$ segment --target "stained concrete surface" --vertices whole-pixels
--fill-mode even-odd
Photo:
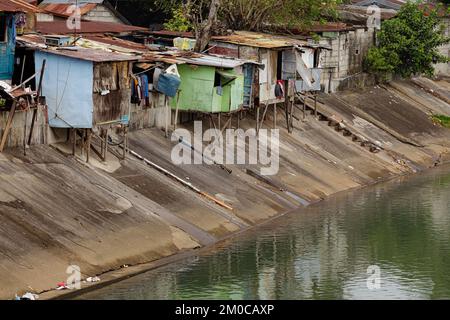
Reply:
[[[305,121],[294,121],[294,131],[290,135],[285,128],[283,109],[279,108],[277,117],[280,130],[280,169],[277,175],[264,178],[248,174],[248,168],[258,172],[258,166],[226,165],[226,169],[217,165],[187,165],[177,166],[171,162],[171,151],[174,145],[159,128],[130,132],[130,145],[132,150],[162,167],[233,208],[229,210],[196,193],[132,156],[125,161],[119,161],[111,155],[107,163],[102,165],[94,155],[90,165],[70,155],[68,149],[63,146],[33,146],[24,157],[22,149],[9,149],[0,156],[0,272],[0,298],[8,298],[27,291],[39,293],[55,288],[57,283],[67,278],[66,269],[69,265],[79,265],[84,278],[117,269],[124,265],[137,265],[213,244],[233,234],[277,216],[298,206],[318,201],[338,192],[367,185],[401,175],[409,174],[449,161],[450,130],[438,126],[429,119],[433,113],[450,114],[450,105],[433,92],[448,92],[448,83],[443,80],[429,83],[428,80],[418,79],[434,88],[432,92],[410,81],[399,81],[386,85],[320,96],[319,101],[320,118],[315,118],[309,113]],[[249,114],[240,124],[243,129],[255,128],[255,121]],[[375,152],[359,141],[354,140],[355,135],[379,147]],[[263,128],[271,128],[273,114],[269,111]],[[336,124],[336,118],[346,130],[342,132]],[[298,109],[295,118],[303,118]],[[192,124],[184,124],[186,128],[192,130]]]

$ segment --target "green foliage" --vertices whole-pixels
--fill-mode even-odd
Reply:
[[[434,122],[444,127],[449,128],[450,128],[450,117],[443,115],[433,115],[432,118],[433,122]]]
[[[220,0],[220,6],[217,17],[220,25],[230,29],[254,31],[263,29],[269,25],[274,25],[284,27],[293,27],[300,28],[309,26],[313,22],[318,22],[322,21],[324,16],[331,17],[337,17],[337,6],[345,0]],[[171,8],[177,8],[176,14],[183,14],[186,18],[198,16],[198,12],[191,12],[194,7],[194,11],[208,9],[208,1],[200,0],[191,0],[187,1],[177,0],[153,0],[164,5],[164,9]],[[183,11],[179,11],[180,6],[184,7]],[[194,24],[197,21],[190,21]]]
[[[172,9],[172,15],[171,19],[167,21],[164,25],[164,28],[167,30],[180,32],[184,32],[191,31],[192,29],[192,25],[188,18],[187,18],[183,9],[184,8],[180,6],[180,7]]]
[[[438,47],[449,42],[450,39],[444,36],[441,24],[436,10],[427,10],[427,14],[420,8],[420,4],[408,2],[401,9],[396,17],[390,20],[383,22],[381,31],[378,34],[378,46],[370,49],[365,62],[366,67],[370,71],[381,74],[392,73],[407,77],[417,74],[433,75],[434,71],[433,64],[439,62],[445,62],[449,59],[439,53]]]

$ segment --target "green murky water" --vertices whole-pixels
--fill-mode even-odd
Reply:
[[[399,179],[364,189],[338,195],[326,201],[298,211],[235,238],[204,254],[140,275],[80,297],[84,299],[406,299],[427,299],[450,298],[450,167],[444,167],[413,177]],[[378,265],[380,272],[380,285],[378,289],[374,277],[370,278],[371,289],[367,287],[368,266]]]

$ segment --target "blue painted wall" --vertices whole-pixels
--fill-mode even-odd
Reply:
[[[35,61],[36,71],[40,72],[44,58],[46,61],[46,66],[42,86],[42,93],[46,98],[48,108],[49,126],[57,128],[92,128],[93,122],[93,62],[77,59],[40,51],[35,51]]]
[[[7,42],[0,42],[0,80],[11,80],[12,78],[14,65],[15,45],[16,39],[15,16],[11,14],[0,12],[1,16],[6,17],[7,31]]]

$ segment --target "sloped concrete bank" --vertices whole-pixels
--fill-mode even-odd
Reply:
[[[234,209],[229,210],[186,187],[133,156],[122,162],[111,156],[105,165],[94,159],[88,165],[66,154],[61,146],[34,146],[23,156],[23,150],[12,149],[0,155],[0,296],[7,299],[27,291],[38,293],[47,292],[69,276],[65,271],[69,265],[78,265],[84,278],[103,274],[129,265],[110,279],[141,271],[151,261],[168,261],[177,254],[189,254],[199,248],[208,247],[230,236],[309,203],[314,203],[338,192],[361,187],[398,176],[414,173],[450,161],[450,130],[433,124],[431,114],[450,115],[450,106],[445,98],[449,83],[443,80],[434,82],[423,79],[411,81],[397,81],[386,85],[319,96],[317,119],[310,112],[304,122],[299,109],[294,119],[294,131],[290,135],[285,128],[284,112],[280,109],[277,117],[280,130],[280,169],[277,175],[263,178],[254,173],[260,171],[256,166],[174,165],[171,160],[172,142],[158,129],[141,130],[130,134],[130,145],[134,151]],[[255,122],[249,116],[240,122],[242,129],[255,128]],[[269,111],[264,127],[273,125],[273,114]]]

